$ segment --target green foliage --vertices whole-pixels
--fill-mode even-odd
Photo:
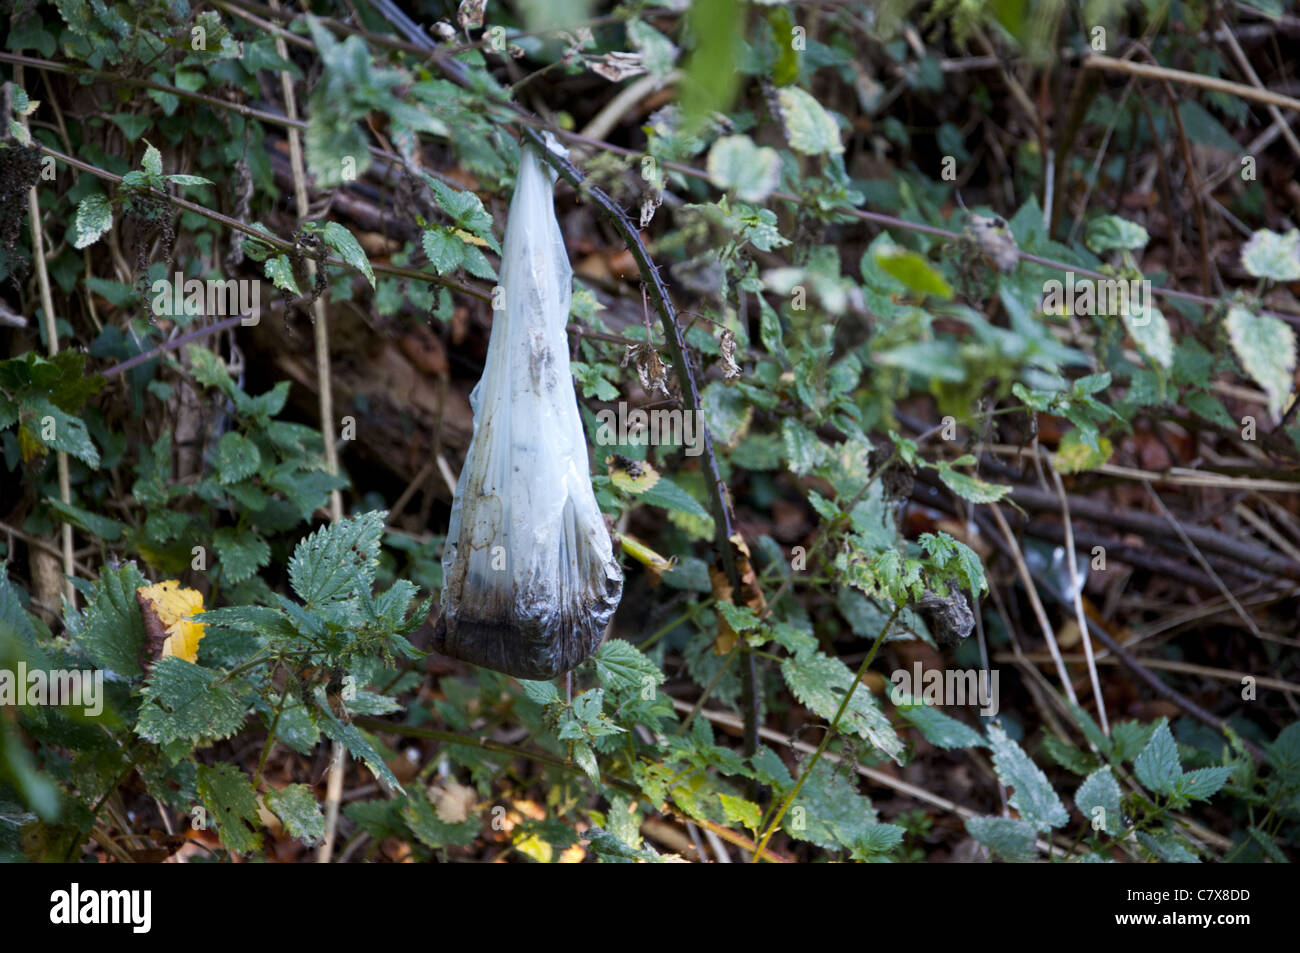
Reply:
[[[75,585],[83,607],[32,604],[37,589],[0,568],[0,662],[41,658],[104,672],[109,696],[101,717],[26,709],[0,723],[0,857],[21,856],[14,833],[41,827],[61,860],[85,843],[125,778],[182,818],[202,808],[227,852],[256,855],[267,836],[263,803],[291,839],[315,845],[325,832],[314,788],[269,775],[273,751],[318,759],[337,742],[384,793],[344,807],[344,819],[377,843],[400,838],[418,860],[452,857],[481,842],[542,863],[575,849],[609,862],[663,862],[640,825],[657,810],[720,828],[799,856],[870,861],[915,857],[924,824],[884,821],[859,787],[855,764],[908,763],[916,736],[954,761],[985,747],[1014,817],[971,817],[965,831],[1004,861],[1039,859],[1049,836],[1078,843],[1068,858],[1194,860],[1211,852],[1191,839],[1179,815],[1212,799],[1239,829],[1229,859],[1284,859],[1300,818],[1300,725],[1282,730],[1256,766],[1238,737],[1208,743],[1176,724],[1118,721],[1108,735],[1073,705],[1063,738],[991,723],[982,731],[914,697],[894,707],[855,680],[856,660],[881,633],[935,643],[915,605],[930,594],[971,599],[993,645],[1007,637],[997,613],[984,611],[985,563],[952,522],[917,526],[898,518],[917,474],[975,516],[1012,501],[1012,479],[980,459],[1003,421],[1029,446],[1043,426],[1057,472],[1091,477],[1154,420],[1237,434],[1239,413],[1228,376],[1259,386],[1276,422],[1293,401],[1296,337],[1260,300],[1300,277],[1300,232],[1263,229],[1265,201],[1245,180],[1230,214],[1249,223],[1239,262],[1256,285],[1201,311],[1167,299],[1108,316],[1044,308],[1045,283],[1070,269],[1163,286],[1187,274],[1146,209],[1102,200],[1160,134],[1172,137],[1175,114],[1105,90],[1077,105],[1089,132],[1046,167],[1039,141],[1020,143],[980,209],[981,176],[934,176],[932,154],[991,162],[971,125],[991,122],[1002,87],[976,72],[946,73],[941,59],[982,35],[1029,66],[1054,53],[1057,5],[950,0],[907,18],[911,4],[819,11],[816,31],[799,5],[703,0],[665,10],[619,3],[594,31],[548,29],[580,5],[491,5],[508,48],[483,43],[425,58],[372,40],[387,30],[377,7],[319,3],[293,21],[293,62],[257,23],[167,0],[66,0],[12,15],[6,48],[151,85],[107,90],[102,116],[57,124],[16,87],[9,131],[103,169],[37,183],[55,289],[55,343],[14,332],[26,352],[0,361],[0,439],[9,473],[25,483],[22,536],[53,539],[64,525],[77,530]],[[582,129],[607,103],[549,101],[543,83],[621,61],[681,96],[625,123],[635,156],[583,145],[572,157],[622,207],[641,210],[643,235],[683,309],[680,325],[713,448],[701,461],[687,439],[596,448],[598,499],[619,531],[642,534],[671,567],[627,587],[655,611],[632,610],[565,687],[458,670],[430,680],[411,641],[443,583],[437,522],[388,524],[386,485],[326,472],[324,434],[303,424],[289,381],[248,373],[216,335],[102,376],[93,372],[168,344],[180,321],[139,308],[149,278],[211,268],[236,245],[275,288],[397,322],[428,311],[461,335],[463,288],[485,297],[498,278],[503,215],[518,160],[519,105],[545,102],[558,130]],[[600,267],[573,295],[574,373],[591,432],[598,403],[678,404],[659,328],[639,325],[641,301],[610,303],[629,277]],[[290,240],[260,222],[283,223],[283,191],[264,145],[283,132],[233,104],[260,98],[297,78],[310,185],[344,200],[368,172],[404,231],[402,250],[372,259],[370,225],[307,220]],[[198,660],[158,657],[135,594],[151,581],[177,577],[205,593]],[[1251,114],[1230,96],[1178,102],[1176,118],[1198,149],[1238,151]],[[827,747],[814,765],[803,746],[774,743],[745,758],[729,733],[751,662],[762,716]],[[714,462],[749,546],[744,592],[727,592],[714,557]],[[169,203],[179,196],[227,214],[246,186],[255,198],[238,215],[256,238]],[[1179,30],[1148,35],[1161,61],[1196,32],[1200,9],[1178,6]],[[610,233],[570,234],[570,253],[604,262]],[[348,489],[351,518],[316,526],[332,490]],[[200,434],[173,427],[181,401],[201,405]],[[918,437],[920,407],[962,432]],[[510,831],[484,824],[486,803],[510,803]],[[27,247],[4,248],[2,277],[17,279]],[[307,289],[304,255],[338,259]],[[433,731],[420,766],[408,772],[405,745]],[[430,779],[467,781],[455,811]],[[584,223],[594,195],[581,188],[562,195]],[[1300,430],[1276,431],[1268,453],[1284,456]],[[597,71],[612,100],[625,74]],[[889,94],[864,63],[884,58]],[[329,22],[358,15],[367,35]],[[1115,139],[1111,155],[1076,144]],[[655,479],[625,478],[632,459]],[[960,115],[944,98],[968,89]]]

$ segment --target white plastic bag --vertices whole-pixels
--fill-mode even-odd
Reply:
[[[495,312],[484,373],[469,398],[474,411],[474,433],[455,493],[443,558],[444,584],[433,648],[447,655],[521,678],[544,680],[570,670],[595,650],[621,597],[622,573],[590,482],[587,447],[571,376],[566,331],[573,276],[553,208],[553,175],[533,149],[525,147],[509,212],[501,270],[505,309]]]

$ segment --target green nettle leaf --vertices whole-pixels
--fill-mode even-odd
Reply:
[[[1011,862],[1030,862],[1036,858],[1035,832],[1033,827],[1021,820],[1008,818],[986,817],[976,817],[965,820],[966,831],[976,840],[1004,859]]]
[[[1122,319],[1126,328],[1141,352],[1160,367],[1167,368],[1172,367],[1174,356],[1174,348],[1172,336],[1167,320],[1159,308],[1152,301],[1145,301],[1140,305],[1123,309]]]
[[[1178,781],[1183,776],[1176,745],[1166,719],[1162,718],[1146,746],[1134,760],[1134,771],[1139,781],[1147,788],[1155,793],[1171,795],[1176,793]]]
[[[213,537],[213,546],[217,553],[227,582],[238,583],[250,577],[270,560],[270,548],[268,542],[254,530],[240,530],[224,527],[217,530]]]
[[[190,174],[173,174],[167,176],[167,180],[173,183],[184,186],[215,185],[212,181],[204,177]]]
[[[71,504],[66,504],[52,497],[48,497],[45,503],[66,521],[109,542],[117,540],[127,528],[125,524],[113,519],[96,514]]]
[[[598,649],[592,658],[599,678],[605,689],[612,693],[637,694],[648,691],[653,695],[654,687],[666,681],[666,676],[662,670],[628,641],[620,639],[607,639]]]
[[[1108,765],[1091,773],[1080,786],[1075,796],[1076,805],[1095,831],[1100,823],[1100,829],[1113,836],[1119,836],[1122,828],[1121,799],[1121,790]]]
[[[500,254],[501,249],[492,231],[493,219],[484,207],[479,197],[470,191],[457,191],[438,179],[426,175],[425,178],[443,210],[448,214],[459,228],[468,232],[480,239],[489,247]]]
[[[975,730],[914,697],[906,696],[899,703],[898,714],[916,727],[929,744],[948,750],[982,746],[986,745],[984,738]]]
[[[196,788],[211,821],[215,823],[222,841],[228,850],[237,853],[246,853],[259,849],[262,836],[252,828],[257,825],[259,816],[257,798],[250,780],[239,767],[225,762],[217,762],[214,766],[198,765]]]
[[[867,835],[878,819],[871,800],[858,792],[854,773],[845,765],[836,765],[823,758],[816,763],[782,823],[783,829],[791,836],[829,849],[852,848],[859,839]]]
[[[777,90],[780,116],[791,148],[799,152],[810,155],[843,153],[838,124],[834,117],[809,93],[797,87],[789,86]]]
[[[430,262],[441,276],[455,270],[463,264],[465,244],[453,231],[444,227],[425,229],[422,235],[422,245]]]
[[[845,695],[854,682],[854,673],[839,660],[815,651],[785,658],[781,664],[782,673],[788,686],[800,702],[829,723],[833,719]],[[869,689],[860,686],[855,692],[840,722],[839,729],[856,734],[900,764],[903,745],[886,715],[881,711]]]
[[[1130,720],[1112,725],[1110,738],[1107,743],[1113,745],[1113,758],[1117,761],[1130,761],[1140,753],[1150,740],[1155,730],[1155,726]],[[1088,717],[1081,709],[1073,708],[1076,719],[1081,715]],[[1100,730],[1095,728],[1095,722],[1093,726],[1097,736],[1104,737],[1100,735]],[[1081,722],[1084,726],[1086,735],[1089,718],[1087,722]],[[1093,735],[1088,735],[1089,739],[1097,743]],[[1106,748],[1098,744],[1099,749],[1105,752]]]
[[[791,472],[801,476],[810,472],[825,461],[825,448],[814,431],[793,417],[786,417],[782,425],[782,439],[786,458]]]
[[[899,825],[884,823],[875,823],[867,827],[854,842],[851,848],[854,859],[865,860],[890,852],[900,845],[907,830]]]
[[[952,288],[940,272],[934,268],[924,256],[900,246],[882,244],[874,249],[872,256],[876,265],[889,275],[901,282],[911,291],[945,300],[952,298],[953,294]]]
[[[720,793],[719,797],[725,815],[730,822],[739,823],[752,831],[757,831],[761,822],[761,809],[758,804],[737,796]]]
[[[1221,789],[1232,775],[1234,769],[1224,766],[1197,769],[1185,773],[1177,780],[1175,794],[1179,798],[1189,800],[1207,800]]]
[[[1270,763],[1279,774],[1292,783],[1300,779],[1300,720],[1283,729],[1275,740],[1265,745]]]
[[[659,480],[650,488],[636,497],[637,501],[641,503],[660,507],[673,511],[688,514],[698,519],[710,520],[710,513],[690,493],[666,477],[661,475]]]
[[[319,233],[323,241],[337,252],[344,261],[364,275],[373,289],[375,285],[375,277],[367,256],[357,240],[347,228],[336,222],[327,222],[322,225],[315,223],[307,223],[306,227]]]
[[[101,193],[96,192],[79,201],[73,224],[73,247],[78,250],[83,249],[94,243],[113,226],[113,210],[111,201]]]
[[[962,473],[954,468],[948,461],[940,461],[936,467],[940,480],[951,490],[969,501],[977,503],[991,503],[999,501],[1011,493],[1013,487],[1006,485],[994,484],[979,478]]]
[[[769,147],[757,147],[747,135],[720,137],[711,149],[708,159],[708,171],[713,184],[721,189],[733,191],[740,199],[749,202],[762,202],[780,184],[781,164],[779,153]]]
[[[301,294],[295,279],[291,262],[285,254],[271,257],[267,257],[264,264],[265,275],[273,284],[277,288],[296,296]]]
[[[425,795],[418,791],[412,791],[407,796],[400,814],[417,839],[426,846],[435,849],[451,846],[469,846],[477,837],[482,826],[479,817],[471,816],[464,821],[456,824],[444,822],[438,816],[434,807]]]
[[[1167,830],[1157,834],[1150,834],[1146,832],[1137,832],[1137,840],[1158,859],[1167,863],[1200,863],[1199,859],[1189,847],[1188,842],[1174,832]]]
[[[133,563],[128,563],[115,570],[107,567],[102,571],[81,621],[81,631],[77,638],[78,645],[98,667],[130,678],[142,674],[138,659],[144,640],[144,629],[136,594],[137,589],[148,584]]]
[[[1149,241],[1149,234],[1143,226],[1114,215],[1102,215],[1089,222],[1085,235],[1085,243],[1094,252],[1100,254],[1110,250],[1138,250],[1144,248]]]
[[[324,816],[312,790],[305,784],[297,783],[278,790],[270,790],[266,796],[267,805],[280,819],[291,836],[309,845],[314,845],[322,840],[325,830]]]
[[[28,401],[26,406],[32,413],[32,429],[40,442],[54,449],[65,452],[93,468],[98,468],[100,464],[100,455],[92,440],[84,422],[79,418],[67,413],[46,398],[37,398]]]
[[[1287,406],[1293,388],[1296,365],[1296,339],[1294,331],[1283,321],[1268,315],[1256,315],[1241,306],[1233,306],[1228,311],[1225,322],[1233,350],[1246,373],[1263,388],[1268,398],[1270,412],[1275,419],[1279,418]]]
[[[386,513],[382,511],[369,511],[322,528],[299,543],[289,561],[289,577],[293,589],[304,602],[311,605],[349,597],[361,590],[368,591],[373,584]]]
[[[144,140],[147,147],[143,158],[141,167],[148,174],[154,176],[161,176],[162,172],[162,162],[159,150],[146,140]]]
[[[249,706],[220,677],[218,673],[173,656],[167,656],[155,664],[142,692],[143,698],[135,733],[160,745],[183,739],[195,743],[202,739],[217,740],[234,734],[243,726]]]
[[[1242,265],[1252,276],[1284,282],[1300,280],[1300,229],[1293,229],[1284,234],[1263,230],[1256,231],[1243,246],[1241,256]]]
[[[1044,831],[1064,825],[1069,820],[1069,815],[1044,773],[1014,741],[998,725],[989,725],[988,736],[991,742],[995,770],[1002,783],[1014,790],[1008,799],[1008,804],[1019,812],[1022,819],[1035,829]]]
[[[352,756],[363,762],[376,777],[401,793],[405,790],[380,755],[355,725],[338,720],[326,707],[320,707],[318,725],[324,735],[333,741],[343,744]]]
[[[1279,847],[1271,836],[1256,826],[1252,825],[1247,828],[1252,839],[1260,846],[1274,863],[1290,863],[1289,859]]]
[[[230,484],[238,482],[258,472],[261,463],[260,452],[253,442],[236,431],[229,431],[224,434],[219,442],[215,456],[214,463],[221,483]]]

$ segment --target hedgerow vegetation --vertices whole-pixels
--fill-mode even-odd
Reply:
[[[639,2],[17,0],[4,16],[5,120],[0,155],[0,674],[0,858],[32,860],[635,861],[1287,861],[1300,838],[1300,722],[1296,721],[1300,439],[1294,404],[1300,256],[1295,5],[1280,0],[1143,2]],[[482,372],[520,148],[558,141],[556,211],[575,274],[569,329],[573,378],[591,449],[591,479],[625,569],[622,603],[599,650],[565,679],[522,681],[430,652],[450,504],[473,426],[468,395]],[[103,678],[102,710],[53,703],[18,672],[83,672]],[[649,447],[608,420],[677,409],[701,431]],[[252,283],[261,301],[190,292],[189,281]]]

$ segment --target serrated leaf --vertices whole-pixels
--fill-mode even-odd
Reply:
[[[898,703],[898,713],[919,730],[926,741],[937,747],[949,750],[985,746],[985,740],[978,732],[934,707],[910,696],[904,696]]]
[[[255,531],[223,527],[216,531],[213,538],[213,546],[220,560],[224,579],[230,583],[238,583],[250,577],[270,560],[270,548],[268,542]]]
[[[459,823],[453,824],[442,821],[428,798],[421,791],[412,791],[407,795],[405,803],[401,809],[401,816],[419,841],[429,848],[439,849],[451,846],[468,846],[477,839],[481,826],[480,818],[472,816]]]
[[[375,279],[373,270],[367,256],[357,240],[347,228],[336,222],[327,222],[318,228],[319,234],[324,242],[336,251],[345,262],[363,274],[371,286],[375,288]]]
[[[120,538],[127,527],[121,522],[91,512],[71,504],[66,504],[52,497],[46,497],[46,504],[67,522],[84,530],[107,542],[112,542]]]
[[[297,297],[301,293],[297,285],[293,272],[292,264],[286,255],[282,254],[266,258],[264,265],[265,276],[272,282],[275,287]]]
[[[971,476],[954,469],[948,461],[940,461],[937,465],[938,476],[947,487],[965,499],[977,503],[989,503],[998,502],[1012,492],[1012,487],[1008,485],[993,484],[980,478]]]
[[[1121,832],[1121,790],[1108,765],[1091,773],[1080,786],[1075,796],[1076,805],[1092,827],[1099,819],[1104,831],[1113,836],[1118,836]],[[1094,812],[1098,809],[1103,812],[1099,815]]]
[[[162,162],[159,150],[146,140],[144,140],[147,147],[143,157],[141,166],[145,173],[154,176],[161,176],[162,172]]]
[[[660,507],[673,511],[684,513],[699,519],[711,520],[709,512],[691,494],[667,477],[661,475],[654,485],[641,493],[636,499],[641,503]]]
[[[791,836],[829,849],[850,848],[878,821],[871,800],[858,792],[854,774],[843,765],[837,766],[822,758],[815,765],[782,822],[782,829]]]
[[[796,151],[810,155],[843,153],[844,149],[840,139],[839,127],[836,121],[830,114],[811,94],[795,86],[787,86],[776,91],[780,116],[790,147]]]
[[[805,475],[826,461],[825,449],[815,432],[801,422],[788,416],[783,422],[781,436],[786,459],[790,470],[797,475]]]
[[[66,453],[94,469],[100,466],[100,455],[83,421],[78,417],[69,414],[44,397],[28,400],[25,407],[32,412],[32,430],[36,439],[42,444]]]
[[[82,619],[83,627],[76,639],[78,645],[99,668],[110,670],[127,677],[140,676],[139,656],[144,639],[144,630],[136,595],[137,589],[148,584],[133,563],[128,563],[116,569],[106,568],[102,570]]]
[[[322,841],[325,831],[325,820],[319,804],[311,789],[305,784],[290,784],[282,789],[268,791],[266,798],[267,805],[279,818],[290,835],[309,846]]]
[[[1197,769],[1182,774],[1175,783],[1175,796],[1189,800],[1207,800],[1220,790],[1232,775],[1234,769],[1224,766],[1217,766]]]
[[[752,831],[757,831],[761,822],[761,809],[758,804],[740,797],[720,793],[718,796],[721,802],[724,814],[730,822],[740,824]]]
[[[1005,860],[1018,863],[1036,860],[1035,831],[1030,825],[1018,819],[991,817],[974,817],[966,819],[965,826],[969,834],[977,841]]]
[[[320,715],[317,723],[322,733],[333,741],[343,744],[353,757],[363,762],[376,777],[399,792],[404,792],[403,787],[379,754],[370,743],[354,725],[340,721],[325,707],[318,708]]]
[[[258,823],[258,808],[257,799],[250,780],[239,767],[220,761],[213,766],[198,765],[196,787],[211,821],[215,822],[222,842],[228,850],[237,853],[249,853],[259,848],[261,841],[260,834],[250,828]]]
[[[113,211],[111,201],[101,193],[96,192],[79,201],[73,224],[73,247],[78,250],[83,249],[94,243],[113,226]]]
[[[1144,248],[1149,241],[1149,234],[1143,226],[1114,215],[1102,215],[1089,222],[1085,235],[1085,242],[1092,251],[1099,254],[1115,249],[1136,250]]]
[[[441,276],[458,269],[464,261],[464,243],[449,229],[440,227],[424,230],[422,234],[422,246],[430,262]]]
[[[1233,306],[1228,311],[1225,322],[1233,350],[1245,372],[1263,388],[1268,398],[1269,411],[1276,420],[1287,407],[1293,389],[1296,366],[1296,339],[1294,331],[1283,321],[1268,315],[1256,315],[1241,306]]]
[[[666,677],[660,668],[628,641],[620,639],[606,639],[591,658],[603,687],[611,693],[641,693],[648,689],[653,693],[654,687],[665,681]]]
[[[799,702],[828,722],[833,719],[846,693],[854,682],[854,673],[843,663],[820,652],[806,652],[782,661],[781,670],[787,684]],[[900,764],[903,744],[885,715],[879,708],[868,688],[859,685],[844,713],[839,726],[840,730],[856,734]]]
[[[1179,759],[1176,744],[1168,725],[1167,719],[1162,718],[1144,749],[1138,755],[1134,761],[1134,771],[1139,781],[1149,790],[1156,793],[1170,795],[1175,793],[1178,781],[1183,774]]]
[[[1252,276],[1285,282],[1300,280],[1300,229],[1292,229],[1283,235],[1269,230],[1257,230],[1242,247],[1241,256],[1242,265]]]
[[[135,731],[141,737],[161,745],[180,740],[196,743],[201,739],[217,740],[234,734],[243,726],[249,706],[221,679],[218,673],[187,661],[177,656],[167,656],[155,663],[142,692],[143,699]]]
[[[221,483],[226,484],[236,483],[258,472],[261,462],[260,454],[256,444],[236,431],[229,431],[224,434],[219,442],[214,459],[214,463]]]
[[[348,597],[359,591],[368,591],[373,584],[379,555],[380,541],[384,528],[385,512],[370,511],[321,528],[298,544],[289,563],[289,578],[295,593],[309,606]]]
[[[1121,310],[1121,317],[1126,328],[1140,351],[1151,360],[1162,368],[1171,368],[1174,357],[1174,345],[1168,321],[1148,295],[1146,300]]]
[[[1300,778],[1300,720],[1283,729],[1273,741],[1266,744],[1265,749],[1271,764],[1280,775],[1289,780]]]
[[[1046,831],[1067,824],[1069,815],[1044,773],[1014,741],[997,725],[990,725],[988,731],[996,773],[1004,785],[1014,789],[1008,799],[1008,804],[1019,812],[1022,819],[1037,830]]]
[[[1169,863],[1200,863],[1199,859],[1184,840],[1176,835],[1169,832],[1163,832],[1157,835],[1139,831],[1136,836],[1139,842],[1160,860]]]

